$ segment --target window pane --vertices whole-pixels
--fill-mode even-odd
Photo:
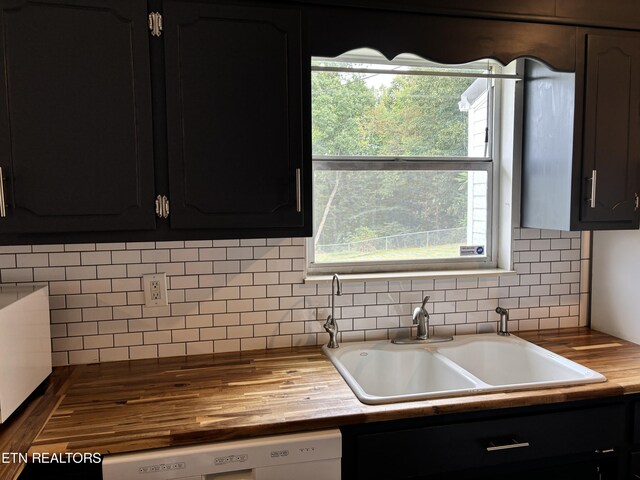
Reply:
[[[444,171],[422,170],[318,170],[314,171],[314,239],[315,263],[450,259],[471,256],[486,258],[487,232],[487,188],[488,176],[486,171],[448,170]],[[461,247],[482,247],[474,249],[466,248],[461,251]]]
[[[313,106],[312,129],[314,156],[395,156],[444,157],[489,157],[488,147],[486,143],[488,80],[483,78],[410,75],[394,69],[393,73],[367,73],[316,71],[312,72],[312,98]],[[343,66],[362,67],[362,64],[342,64]]]

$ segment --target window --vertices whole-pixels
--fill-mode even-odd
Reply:
[[[404,271],[496,266],[493,221],[497,163],[493,147],[498,140],[496,130],[496,90],[499,86],[499,65],[486,61],[459,66],[433,64],[413,55],[403,54],[390,61],[374,50],[360,49],[332,59],[314,58],[312,64],[312,108],[314,236],[308,245],[309,273]]]

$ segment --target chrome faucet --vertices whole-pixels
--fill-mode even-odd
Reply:
[[[338,348],[339,346],[337,341],[338,327],[335,316],[335,295],[342,296],[341,287],[341,283],[337,274],[334,274],[332,280],[331,303],[331,313],[328,317],[324,325],[325,330],[329,333],[329,342],[327,345],[328,348]]]
[[[495,311],[500,315],[499,325],[497,334],[501,336],[510,336],[508,329],[509,311],[501,307],[497,307]]]
[[[429,336],[429,314],[426,309],[426,305],[430,298],[427,294],[424,298],[421,306],[415,308],[412,316],[413,324],[417,326],[417,333],[416,337],[402,338],[396,338],[392,340],[392,343],[399,344],[433,343],[444,342],[453,340],[452,336],[444,337]]]
[[[425,306],[431,296],[425,296],[421,306],[415,308],[412,317],[414,325],[417,325],[417,333],[416,338],[418,339],[425,340],[429,338],[429,314],[426,310]]]

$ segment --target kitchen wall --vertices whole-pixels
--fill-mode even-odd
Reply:
[[[241,240],[20,246],[0,247],[0,277],[3,284],[48,283],[50,291],[53,362],[58,365],[319,344],[328,340],[322,326],[329,312],[330,284],[303,284],[304,256],[304,238]],[[336,299],[336,310],[343,341],[379,339],[407,333],[411,323],[411,313],[426,293],[430,295],[431,324],[437,334],[495,331],[498,317],[494,310],[499,305],[510,309],[510,329],[515,330],[571,327],[585,324],[588,293],[588,238],[575,233],[515,228],[513,236],[516,275],[496,277],[398,281],[344,282],[344,294]],[[169,285],[169,307],[145,308],[140,275],[166,271]]]

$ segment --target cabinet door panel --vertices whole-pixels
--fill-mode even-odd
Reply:
[[[638,226],[635,196],[638,192],[640,157],[640,36],[625,37],[596,35],[590,34],[587,38],[587,47],[583,149],[583,171],[584,187],[581,209],[581,220],[585,222],[627,222]],[[595,169],[597,174],[595,186],[592,190],[592,173]],[[595,203],[590,201],[592,191],[595,192]]]
[[[50,0],[36,2],[4,0],[1,5],[2,35],[0,46],[4,69],[0,83],[0,165],[4,170],[8,216],[0,221],[0,232],[8,233],[119,230],[154,228],[153,205],[153,165],[146,1]]]
[[[225,7],[207,4],[168,1],[164,8],[171,215],[171,228],[212,228],[285,227],[302,225],[302,213],[298,212],[300,179],[295,169],[301,168],[302,154],[301,129],[299,14],[291,10]]]
[[[625,411],[623,405],[607,406],[464,423],[426,427],[360,435],[356,444],[356,458],[357,478],[362,480],[416,478],[429,475],[450,475],[455,478],[455,472],[500,466],[593,452],[597,449],[617,448],[624,443],[624,429]],[[407,461],[407,459],[420,459],[424,457],[425,461]]]

